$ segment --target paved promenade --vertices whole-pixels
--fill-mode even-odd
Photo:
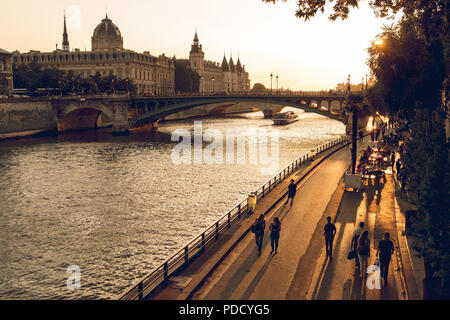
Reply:
[[[398,210],[394,196],[394,184],[390,173],[386,174],[386,182],[377,184],[369,184],[363,192],[345,192],[342,177],[351,164],[350,147],[345,147],[325,160],[309,173],[297,186],[297,194],[292,207],[281,201],[268,213],[262,253],[258,254],[254,235],[250,232],[238,242],[238,237],[244,233],[258,215],[268,209],[286,190],[289,179],[273,191],[259,203],[256,212],[245,220],[239,228],[220,240],[217,249],[203,255],[170,281],[168,286],[159,290],[149,298],[156,299],[250,299],[406,299],[405,282],[399,262],[400,252],[397,239],[396,214]],[[355,273],[354,260],[346,260],[354,228],[361,221],[365,221],[372,246],[369,265],[374,262],[377,245],[385,232],[390,232],[396,252],[393,256],[390,264],[388,285],[379,289],[368,289],[364,282]],[[322,233],[327,216],[331,216],[337,228],[333,252],[333,260],[329,261],[325,256],[325,245]],[[272,255],[268,227],[275,217],[279,218],[282,224],[278,253]],[[236,244],[229,254],[212,268],[212,264],[223,255],[228,245]],[[291,175],[295,180],[304,175],[306,169]],[[367,138],[358,146],[360,150],[367,147]]]

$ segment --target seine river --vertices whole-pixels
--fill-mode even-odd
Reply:
[[[193,134],[193,120],[160,123],[159,132],[136,134],[124,137],[114,137],[109,132],[91,131],[64,134],[54,137],[36,137],[17,140],[0,141],[0,299],[110,299],[116,297],[176,251],[250,193],[270,178],[262,173],[259,164],[174,164],[171,155],[176,142],[171,141],[171,133],[177,129],[187,129]],[[344,124],[312,113],[300,113],[300,120],[287,126],[274,127],[271,120],[261,118],[263,113],[251,113],[241,117],[203,119],[203,130],[213,128],[225,133],[229,129],[249,128],[277,130],[279,137],[279,164],[281,169],[313,147],[340,136],[345,132]],[[77,265],[81,273],[80,289],[67,289],[67,267]]]

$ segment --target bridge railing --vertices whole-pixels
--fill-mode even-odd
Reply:
[[[167,282],[170,276],[190,262],[199,255],[204,252],[206,248],[219,239],[222,232],[229,229],[246,214],[248,214],[248,198],[245,198],[215,222],[205,229],[202,233],[191,240],[180,250],[174,254],[120,297],[121,300],[129,300],[142,299],[160,285]],[[258,200],[262,199],[266,195],[275,187],[288,177],[294,172],[299,169],[301,165],[313,159],[322,152],[336,145],[344,142],[347,138],[341,137],[328,142],[315,148],[298,158],[261,186],[254,192]]]

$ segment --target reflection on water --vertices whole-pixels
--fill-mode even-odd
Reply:
[[[171,151],[176,142],[171,142],[171,134],[175,129],[186,128],[192,131],[194,120],[160,123],[159,132],[131,135],[127,137],[115,137],[106,132],[96,131],[66,134],[55,137],[30,138],[0,142],[0,298],[33,299],[81,298],[88,299],[114,298],[159,264],[270,177],[262,175],[258,165],[174,165],[171,160]],[[313,147],[345,133],[341,123],[313,114],[300,114],[300,121],[278,128],[280,139],[280,169]],[[251,113],[247,118],[203,119],[203,129],[216,128],[223,132],[231,128],[272,128],[272,121]],[[69,290],[66,286],[67,277],[66,270],[69,265],[78,265],[81,271],[81,290]]]

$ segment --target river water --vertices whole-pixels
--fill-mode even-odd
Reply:
[[[178,250],[191,239],[271,177],[262,173],[260,164],[174,164],[171,155],[176,142],[171,142],[171,134],[177,129],[187,129],[193,134],[193,120],[160,123],[159,132],[135,134],[124,137],[114,137],[109,132],[95,131],[68,133],[54,137],[35,137],[0,142],[0,299],[113,299]],[[202,119],[203,130],[214,128],[224,133],[229,129],[247,128],[277,130],[279,138],[279,165],[281,169],[312,148],[342,135],[345,131],[344,124],[315,114],[296,111],[300,116],[300,120],[287,126],[273,128],[271,120],[262,118],[262,113],[245,114],[241,117]],[[68,289],[67,284],[69,266],[78,266],[80,273],[80,289]]]

